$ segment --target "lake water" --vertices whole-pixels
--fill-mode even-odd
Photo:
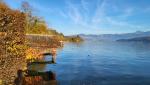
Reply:
[[[35,69],[39,71],[51,71],[55,74],[56,80],[59,84],[57,85],[150,85],[150,43],[136,42],[125,42],[105,41],[84,41],[86,42],[76,44],[74,43],[65,43],[65,44],[64,48],[60,49],[58,49],[57,60],[57,64],[51,64],[34,66],[34,70]],[[45,60],[51,60],[51,56],[45,56]]]

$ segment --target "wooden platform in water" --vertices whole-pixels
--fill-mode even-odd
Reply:
[[[52,53],[47,53],[49,52],[45,53],[43,53],[41,54],[45,56],[48,55],[52,55]]]
[[[56,64],[54,62],[50,61],[41,61],[37,62],[32,62],[28,63],[28,65],[39,64]]]

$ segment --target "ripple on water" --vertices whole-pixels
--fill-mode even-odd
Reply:
[[[150,83],[150,72],[150,49],[148,45],[150,46],[150,44],[136,43],[132,43],[111,42],[105,42],[99,41],[95,42],[90,41],[80,44],[82,45],[70,43],[66,43],[64,47],[61,51],[58,52],[57,59],[57,64],[55,65],[46,65],[44,69],[45,70],[51,70],[55,72],[57,76],[58,81],[64,80],[69,82],[70,81],[80,80],[83,81],[88,82],[90,81],[96,84],[91,84],[93,85],[145,85],[149,85]],[[46,58],[47,61],[51,58]]]

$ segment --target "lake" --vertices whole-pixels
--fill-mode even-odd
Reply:
[[[55,64],[40,65],[36,65],[32,66],[32,69],[43,72],[44,71],[51,71],[55,74],[56,80],[59,84],[57,85],[150,85],[150,43],[136,42],[124,42],[108,41],[104,41],[93,40],[89,41],[85,41],[82,43],[77,43],[79,44],[73,43],[65,43],[64,48],[60,49],[58,49],[57,58],[57,63]],[[51,56],[45,56],[45,61],[51,60]]]

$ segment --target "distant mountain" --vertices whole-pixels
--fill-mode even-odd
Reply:
[[[94,40],[92,39],[96,40],[94,39],[99,40],[109,40],[114,41],[122,39],[129,39],[139,37],[145,37],[150,36],[150,31],[145,32],[141,31],[137,31],[133,33],[116,34],[108,34],[94,35],[88,35],[80,34],[80,35],[83,39]]]
[[[134,41],[138,42],[136,41],[146,42],[150,42],[150,36],[148,37],[139,37],[128,39],[120,39],[116,41],[128,41],[126,42],[130,41]]]

